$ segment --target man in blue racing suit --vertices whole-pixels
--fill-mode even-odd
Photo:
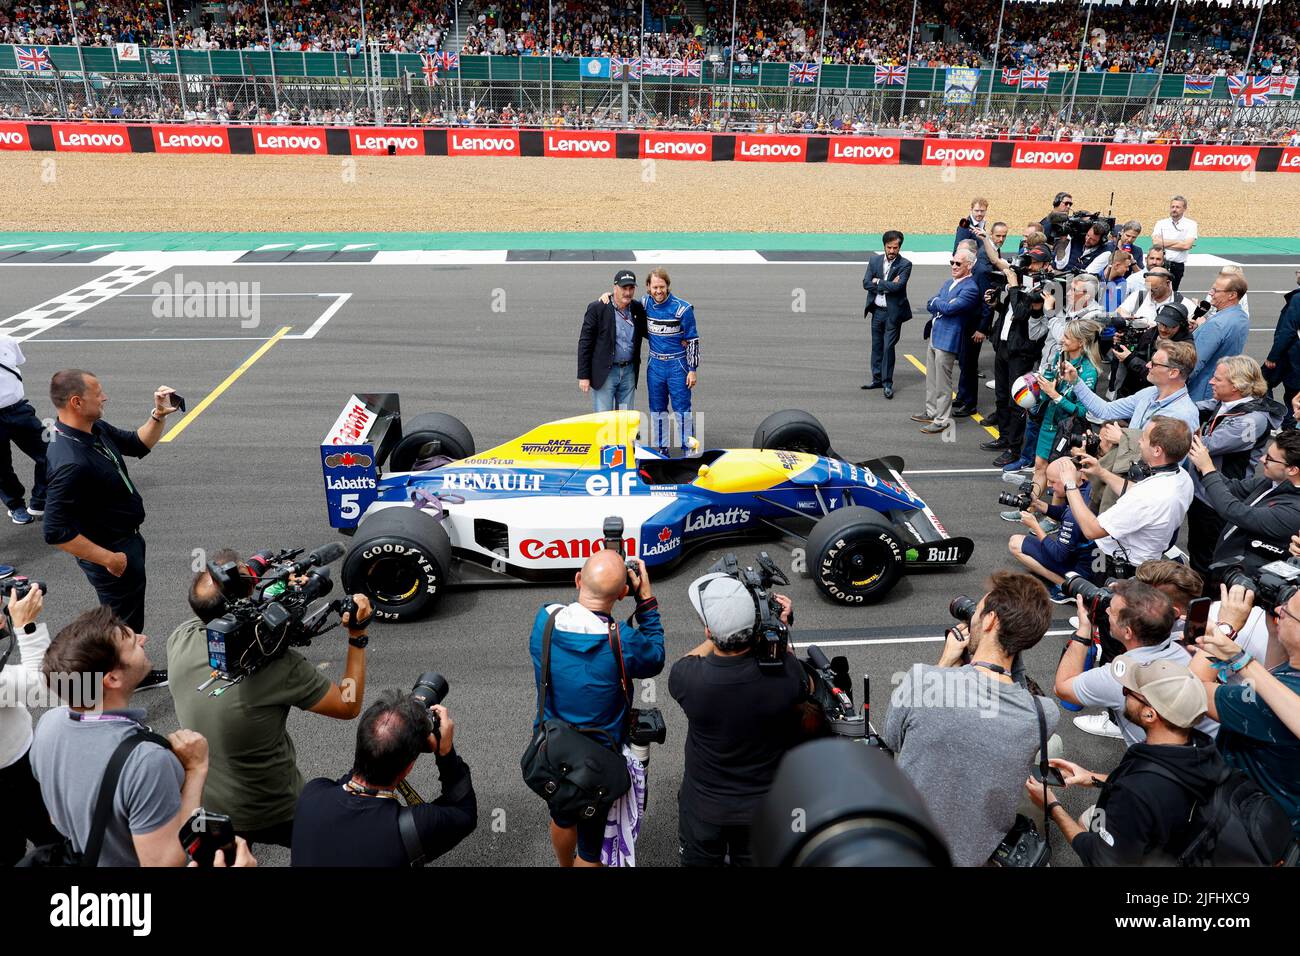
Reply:
[[[647,383],[651,416],[651,444],[666,456],[673,437],[668,412],[670,402],[682,447],[688,449],[693,431],[691,411],[691,390],[696,386],[696,372],[699,362],[699,341],[693,305],[671,293],[669,275],[664,268],[654,268],[647,277],[647,295],[642,299],[647,315],[650,350],[647,372]]]

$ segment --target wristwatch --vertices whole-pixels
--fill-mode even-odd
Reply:
[[[34,634],[38,626],[35,622],[28,622],[22,626],[22,630],[24,634],[29,635]]]
[[[356,637],[349,636],[348,642],[350,646],[359,649],[365,649],[369,642],[370,638],[368,634],[364,633]]]
[[[1235,638],[1239,632],[1230,624],[1226,622],[1217,622],[1217,627],[1220,633],[1231,640]]]

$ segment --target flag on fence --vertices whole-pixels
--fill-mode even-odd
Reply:
[[[172,55],[171,50],[165,49],[149,49],[150,62],[155,65],[168,66],[172,66]]]
[[[610,62],[609,74],[611,79],[640,80],[643,74],[643,66],[641,58],[631,58],[611,57]]]
[[[1021,71],[1017,68],[1003,68],[1001,80],[1003,85],[1012,86],[1018,86],[1021,79]]]
[[[1050,72],[1032,67],[1022,71],[1020,85],[1021,90],[1032,89],[1046,91],[1050,78]]]
[[[702,77],[702,72],[703,60],[698,60],[687,59],[683,61],[684,67],[683,75],[687,77]]]
[[[788,82],[794,84],[811,84],[817,81],[820,70],[820,64],[816,63],[789,63]]]
[[[1184,75],[1184,96],[1208,96],[1212,94],[1214,87],[1214,75],[1192,75]]]
[[[607,79],[613,77],[613,62],[610,58],[600,57],[580,57],[580,78],[585,79]]]
[[[1288,98],[1294,97],[1296,90],[1298,77],[1295,75],[1276,75],[1271,77],[1271,87],[1270,92],[1272,96]]]
[[[48,54],[47,47],[25,47],[17,46],[14,51],[19,71],[42,72],[52,71],[52,65]]]
[[[1267,104],[1272,87],[1272,78],[1268,76],[1248,76],[1244,74],[1236,74],[1227,76],[1228,89],[1235,105],[1248,107]]]
[[[438,84],[437,74],[438,72],[438,63],[434,54],[423,53],[419,54],[422,64],[421,70],[424,75],[428,86],[434,86]]]
[[[684,63],[682,59],[678,58],[668,58],[664,60],[664,71],[666,76],[673,77],[684,75]]]
[[[458,70],[460,65],[460,54],[453,52],[443,52],[436,55],[440,70]]]
[[[129,62],[140,62],[140,48],[138,43],[115,43],[116,57],[118,61]]]
[[[876,86],[896,85],[905,86],[907,77],[907,66],[876,65],[874,81]]]
[[[973,104],[980,74],[979,69],[960,67],[945,68],[944,104]]]

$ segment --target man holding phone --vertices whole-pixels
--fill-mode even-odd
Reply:
[[[63,369],[51,378],[50,397],[59,414],[48,453],[48,486],[44,524],[45,541],[73,555],[99,596],[100,603],[109,607],[134,631],[143,631],[146,582],[144,540],[139,531],[145,516],[143,501],[125,463],[125,457],[144,458],[162,437],[166,417],[180,409],[172,401],[174,390],[164,385],[155,390],[148,420],[133,432],[106,423],[102,418],[108,398],[95,374],[79,369]],[[155,671],[140,686],[157,687],[166,683],[166,671]]]

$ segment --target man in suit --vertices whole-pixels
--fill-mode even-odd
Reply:
[[[1296,272],[1297,287],[1284,295],[1284,306],[1278,321],[1272,346],[1267,359],[1263,364],[1264,374],[1271,388],[1281,383],[1284,391],[1283,404],[1288,407],[1287,417],[1283,424],[1285,428],[1295,427],[1295,420],[1290,411],[1292,400],[1300,390],[1300,268]]]
[[[993,240],[993,253],[1000,258],[1000,249],[1008,234],[1006,223],[987,224],[988,199],[977,196],[971,203],[968,217],[959,223],[954,235],[953,252],[963,243],[972,246],[977,258],[972,273],[981,297],[990,286],[990,279],[996,268],[989,256],[988,239]],[[982,298],[981,315],[968,323],[963,335],[962,347],[958,357],[959,379],[952,417],[968,417],[976,412],[978,403],[978,365],[983,337],[979,335],[980,327],[985,324],[984,315],[989,310]]]
[[[870,317],[872,337],[871,362],[871,382],[860,387],[864,389],[883,388],[885,399],[893,399],[893,374],[895,363],[895,348],[901,332],[901,325],[911,317],[911,308],[907,296],[907,285],[913,264],[899,254],[905,237],[899,231],[889,230],[882,237],[884,253],[871,257],[864,276],[863,287],[868,294],[864,314]]]
[[[977,285],[971,273],[976,259],[975,253],[964,245],[960,245],[950,260],[951,276],[926,306],[932,317],[928,325],[928,337],[926,407],[924,413],[912,416],[912,420],[922,423],[922,433],[935,434],[945,431],[950,425],[956,362],[969,315],[980,315],[982,305]]]
[[[587,308],[583,321],[578,345],[577,364],[578,386],[584,394],[590,393],[593,398],[593,410],[597,412],[634,407],[635,389],[638,380],[642,341],[647,338],[647,315],[642,304],[633,300],[638,279],[631,270],[621,269],[616,273],[611,302],[592,301]]]

